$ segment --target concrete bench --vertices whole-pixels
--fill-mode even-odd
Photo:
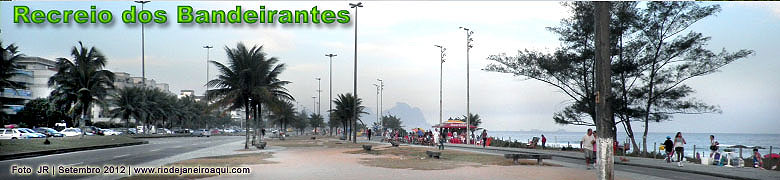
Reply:
[[[513,159],[513,161],[515,164],[519,164],[518,159],[536,159],[537,161],[537,165],[542,165],[542,160],[545,159],[551,159],[551,155],[547,154],[524,153],[513,153],[511,154],[505,154],[504,157],[508,159]]]
[[[429,158],[434,158],[439,159],[441,155],[441,152],[439,151],[432,151],[428,150],[430,151],[426,151],[426,155],[427,154]]]
[[[390,141],[391,145],[394,147],[398,147],[399,145],[400,144],[396,141]]]
[[[316,137],[312,137],[309,139],[313,140],[316,140]]]
[[[256,148],[260,149],[264,149],[267,144],[266,142],[260,142],[256,144],[255,143]]]
[[[362,148],[367,151],[370,151],[372,147],[371,145],[362,145]]]

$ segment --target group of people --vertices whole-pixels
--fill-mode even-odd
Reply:
[[[663,143],[666,154],[666,158],[665,159],[667,163],[671,163],[673,161],[672,157],[677,154],[677,161],[678,166],[682,167],[684,165],[682,163],[684,155],[684,146],[686,142],[681,132],[677,132],[673,140],[672,141],[672,137],[667,136],[665,142]],[[709,159],[721,159],[719,151],[718,152],[720,143],[716,140],[714,135],[710,135],[710,144],[709,148],[710,150]],[[758,149],[754,147],[750,159],[752,159],[754,168],[759,168],[763,169],[763,161],[762,156],[758,150]],[[771,168],[775,169],[777,165],[776,165]]]
[[[674,141],[672,141],[670,136],[666,136],[666,140],[663,144],[665,148],[666,154],[666,158],[664,159],[668,162],[666,163],[671,163],[673,155],[676,154],[677,156],[677,161],[678,166],[682,167],[683,166],[682,162],[684,155],[684,144],[688,144],[687,143],[683,137],[681,132],[677,132],[675,136]],[[711,136],[711,139],[714,139],[714,136]]]

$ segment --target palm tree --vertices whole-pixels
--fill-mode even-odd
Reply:
[[[112,120],[113,119],[120,118],[125,121],[125,127],[129,127],[129,119],[132,118],[136,119],[136,123],[143,118],[145,113],[143,101],[143,93],[141,88],[133,87],[129,87],[120,89],[117,93],[113,94],[110,103],[116,107],[108,112]]]
[[[13,76],[19,75],[18,70],[16,63],[23,55],[18,53],[18,47],[13,44],[3,47],[1,40],[0,43],[0,91],[6,88],[14,88],[16,89],[25,87],[24,85],[18,83],[10,80]],[[3,119],[0,123],[5,124],[5,111],[0,111],[0,119]],[[0,108],[6,103],[6,99],[0,99]]]
[[[296,110],[293,103],[288,101],[272,101],[270,107],[272,114],[270,118],[274,120],[274,124],[279,125],[282,131],[286,131],[288,125],[292,123],[296,117]]]
[[[245,112],[246,128],[247,133],[246,138],[245,149],[248,149],[249,143],[249,129],[250,111],[256,114],[261,111],[261,104],[265,104],[275,99],[287,99],[291,101],[292,97],[283,86],[290,83],[289,81],[282,81],[278,79],[278,75],[285,69],[283,64],[275,65],[279,61],[275,58],[265,58],[266,54],[262,50],[262,46],[254,46],[249,50],[243,43],[239,43],[234,49],[225,46],[225,50],[229,61],[227,66],[215,61],[211,61],[221,73],[217,78],[208,82],[206,86],[214,88],[208,91],[207,96],[208,99],[216,99],[215,103],[219,105],[228,106],[228,109],[235,109],[244,108]],[[249,109],[254,106],[253,110]]]
[[[324,119],[320,114],[312,113],[308,119],[309,123],[309,124],[313,129],[314,127],[314,133],[317,134],[318,132],[318,128],[323,127],[324,123]]]
[[[361,105],[362,99],[356,97],[350,93],[344,94],[339,94],[334,101],[336,108],[333,110],[342,120],[349,121],[342,124],[352,124],[357,121],[363,122],[359,118],[360,114],[367,114],[365,107]],[[353,136],[352,139],[353,143],[356,143],[356,136]],[[355,127],[351,127],[351,132],[356,132]],[[355,135],[355,133],[351,133],[351,135]],[[349,127],[345,127],[345,129]]]
[[[289,94],[287,89],[284,86],[292,82],[281,80],[278,77],[286,68],[285,64],[276,64],[280,61],[275,57],[266,58],[267,54],[262,52],[263,46],[256,46],[252,48],[257,50],[256,59],[250,67],[253,67],[253,82],[250,102],[253,108],[253,112],[255,119],[256,129],[260,129],[262,124],[262,116],[263,104],[269,105],[273,101],[294,101],[294,98]],[[260,131],[255,131],[255,136],[259,136]]]
[[[58,70],[48,81],[49,87],[54,87],[53,96],[65,96],[55,99],[68,101],[65,104],[72,104],[70,112],[72,114],[79,113],[81,117],[79,119],[79,127],[83,129],[84,126],[93,104],[104,105],[103,101],[108,93],[108,90],[113,89],[114,75],[112,72],[103,69],[107,62],[107,58],[94,47],[87,50],[79,40],[79,47],[73,47],[71,51],[72,60],[64,58],[58,58],[56,66]]]

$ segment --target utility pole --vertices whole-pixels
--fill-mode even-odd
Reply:
[[[363,7],[362,2],[358,2],[357,4],[349,3],[350,7],[355,8],[354,25],[355,23],[354,39],[355,41],[354,46],[355,44],[354,53],[354,67],[353,88],[353,92],[355,99],[356,102],[358,98],[357,91],[357,56],[357,28],[358,30],[357,21],[358,8]],[[357,109],[357,104],[353,102],[355,105],[353,108],[352,129],[351,127],[352,135],[352,139],[353,143],[358,143],[356,142],[357,132],[356,128],[357,124],[357,120],[359,113],[357,112],[358,108]]]
[[[595,54],[595,72],[596,92],[595,96],[596,110],[596,122],[598,137],[597,141],[598,145],[597,164],[598,167],[597,178],[603,180],[614,180],[613,140],[616,133],[612,130],[615,126],[614,118],[612,110],[609,105],[609,100],[612,95],[610,87],[611,77],[610,40],[609,28],[610,18],[610,2],[606,1],[594,2],[595,6],[594,18],[595,30],[595,45],[596,49]]]
[[[470,37],[474,32],[467,28],[461,27],[459,28],[465,30],[467,39],[466,44],[466,73],[467,77],[466,75],[467,84],[466,82],[467,96],[467,100],[466,107],[467,111],[466,116],[466,127],[467,131],[466,138],[466,145],[470,144],[471,135],[470,134],[472,133],[470,127],[470,99],[469,78],[469,53],[470,49],[474,46],[470,43],[474,40]]]
[[[318,87],[317,91],[318,95],[317,94],[318,99],[317,108],[317,112],[315,112],[319,115],[321,115],[321,90],[322,92],[321,87],[321,79],[320,77],[316,77],[318,78],[314,78],[316,79],[318,83]]]
[[[208,84],[209,80],[209,66],[210,56],[209,58],[210,53],[210,49],[214,47],[213,46],[209,46],[207,45],[202,47],[207,50],[206,67],[206,84]],[[208,105],[209,101],[207,97],[208,85],[206,85],[206,89],[204,92],[204,98],[206,98],[206,102]]]
[[[443,119],[443,63],[445,62],[445,58],[443,58],[447,55],[445,54],[446,48],[440,45],[436,45],[434,46],[440,48],[440,98],[439,100],[440,104],[439,111],[440,109],[439,116],[439,134],[443,133],[443,127],[442,129]],[[440,150],[444,146],[440,144]],[[440,138],[442,137],[437,137]]]

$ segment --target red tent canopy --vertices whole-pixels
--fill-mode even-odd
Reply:
[[[435,125],[431,127],[436,128],[444,128],[461,129],[465,129],[466,127],[466,123],[461,121],[453,120],[448,120],[447,122],[441,123],[444,125]],[[470,129],[475,129],[478,127],[471,125],[473,126],[469,126]]]

